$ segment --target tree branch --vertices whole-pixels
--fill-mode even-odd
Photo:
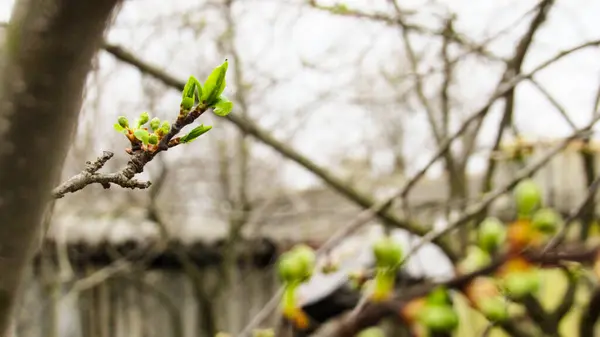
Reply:
[[[110,184],[118,185],[124,188],[139,189],[147,189],[152,184],[149,182],[144,182],[134,179],[130,179],[121,172],[109,174],[98,174],[97,171],[101,169],[105,164],[109,160],[115,155],[112,152],[104,151],[102,156],[98,157],[94,162],[86,162],[86,168],[78,174],[70,178],[54,189],[52,193],[53,197],[57,199],[64,197],[65,194],[75,192],[84,188],[88,185],[99,183],[105,188],[110,188]]]

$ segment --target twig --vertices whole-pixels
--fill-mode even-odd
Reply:
[[[555,107],[555,108],[563,118],[568,125],[574,130],[578,127],[576,125],[568,114],[565,108],[554,98],[550,92],[540,84],[537,80],[530,77],[529,82],[533,84],[543,96],[547,99],[549,103]]]
[[[178,117],[172,125],[168,133],[164,136],[153,150],[145,150],[140,147],[138,143],[132,143],[132,148],[127,150],[131,156],[126,166],[118,172],[107,174],[101,174],[97,173],[114,154],[110,152],[106,151],[95,162],[86,162],[86,169],[68,180],[53,190],[53,195],[54,199],[61,198],[67,193],[72,193],[82,189],[91,184],[95,183],[99,183],[105,188],[110,188],[111,183],[127,188],[138,188],[143,189],[147,188],[152,184],[149,182],[141,182],[132,178],[137,174],[143,172],[144,167],[149,162],[159,153],[180,144],[179,139],[174,137],[186,126],[191,124],[205,112],[209,109],[209,105],[199,104],[193,110],[186,114],[179,113]]]
[[[405,10],[398,8],[400,10],[397,12],[400,16],[393,17],[379,13],[367,13],[346,7],[344,10],[340,10],[334,6],[328,6],[319,4],[314,0],[308,0],[309,5],[316,9],[326,11],[338,16],[361,18],[384,23],[390,25],[400,25],[404,30],[424,35],[437,36],[444,35],[444,30],[442,29],[441,31],[405,22],[402,16],[405,16],[410,13]],[[483,45],[479,45],[466,39],[457,34],[450,34],[448,39],[457,44],[464,47],[469,50],[469,53],[476,53],[484,56],[492,60],[502,60],[501,58],[486,50]]]
[[[122,172],[107,174],[96,173],[114,156],[113,152],[104,151],[102,155],[92,162],[86,162],[86,168],[76,175],[70,178],[54,189],[52,193],[53,197],[57,199],[64,197],[68,193],[72,193],[82,189],[89,185],[96,183],[100,184],[105,188],[110,188],[110,184],[114,184],[124,188],[139,189],[147,189],[152,184],[149,182],[144,182],[129,178]]]
[[[594,182],[588,187],[588,191],[584,199],[581,203],[578,208],[573,211],[564,221],[564,226],[560,230],[548,243],[544,249],[546,251],[553,249],[559,245],[563,241],[566,236],[567,230],[571,223],[582,215],[585,210],[586,205],[595,197],[596,192],[600,186],[600,176],[594,180]]]

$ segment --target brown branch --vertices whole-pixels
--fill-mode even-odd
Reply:
[[[109,174],[101,174],[97,173],[114,154],[112,152],[104,151],[102,156],[98,157],[94,162],[86,162],[86,168],[76,175],[64,182],[53,190],[52,195],[55,199],[61,198],[68,193],[72,193],[82,189],[89,185],[96,183],[100,184],[105,188],[109,188],[111,183],[125,188],[138,189],[147,189],[152,184],[149,182],[144,182],[129,178],[121,172]]]
[[[564,107],[554,98],[550,92],[540,84],[537,80],[530,77],[529,82],[535,86],[538,90],[559,113],[566,123],[570,126],[572,130],[575,130],[577,127],[573,120],[572,120]]]

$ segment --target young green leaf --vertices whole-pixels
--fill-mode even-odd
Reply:
[[[233,103],[226,98],[225,96],[221,96],[218,100],[214,106],[213,112],[217,115],[223,117],[228,115],[231,111],[233,107]]]
[[[196,100],[200,100],[202,93],[202,86],[198,80],[194,76],[190,76],[187,83],[184,87],[182,94],[182,99],[181,104],[184,108],[189,110],[194,104]]]
[[[203,134],[209,131],[212,127],[213,126],[208,126],[200,125],[192,130],[187,134],[184,136],[180,138],[180,142],[183,143],[189,143],[191,142]]]
[[[148,112],[143,112],[140,116],[137,122],[138,128],[145,124],[149,121],[149,116]]]
[[[134,132],[134,136],[139,140],[143,142],[141,143],[148,144],[149,140],[149,134],[147,130],[142,129],[138,129]]]
[[[114,128],[117,132],[121,133],[125,133],[127,132],[126,129],[119,124],[117,123],[114,124]]]
[[[225,78],[228,67],[228,61],[226,59],[224,63],[214,69],[207,79],[204,84],[204,89],[200,101],[210,106],[214,104],[224,90],[226,85],[226,81]]]
[[[187,82],[184,87],[182,94],[182,99],[187,98],[194,98],[195,90],[196,90],[196,86],[198,82],[195,78],[194,76],[190,76]]]
[[[186,97],[182,99],[181,105],[185,110],[189,110],[193,107],[194,103],[194,99],[189,97]]]

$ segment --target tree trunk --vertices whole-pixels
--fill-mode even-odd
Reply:
[[[101,43],[103,33],[119,0],[17,0],[7,30],[0,60],[0,273],[0,334],[4,335],[9,324],[19,286],[23,280],[25,268],[35,251],[37,240],[41,233],[41,223],[51,190],[58,179],[77,123],[77,117],[81,106],[84,84],[93,58]]]

